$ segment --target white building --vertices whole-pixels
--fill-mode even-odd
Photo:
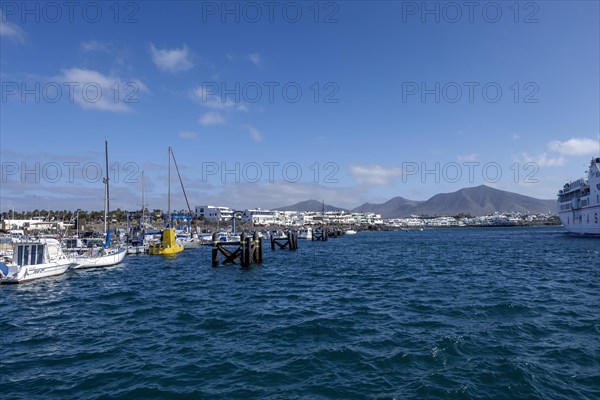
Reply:
[[[228,207],[216,206],[205,205],[203,206],[196,206],[195,211],[197,217],[203,217],[207,221],[231,221],[233,214],[233,210]]]
[[[250,222],[256,225],[268,225],[278,223],[278,212],[269,210],[263,210],[259,209],[248,209],[243,211],[242,218],[242,222]]]
[[[383,220],[380,214],[370,213],[353,213],[352,216],[354,220],[356,223],[361,224],[376,225],[383,224]]]
[[[306,225],[311,225],[315,223],[314,219],[314,215],[306,213],[300,212],[296,214],[296,224],[301,226]]]
[[[15,219],[11,220],[9,219],[2,221],[2,230],[19,230],[38,231],[63,230],[68,227],[72,227],[75,225],[73,224],[61,221],[46,221],[44,217],[33,217],[32,219],[24,220]]]

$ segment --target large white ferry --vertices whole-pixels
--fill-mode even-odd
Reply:
[[[564,227],[570,232],[584,234],[600,235],[600,157],[592,159],[588,171],[588,179],[582,178],[564,185],[563,189],[559,191],[557,203],[559,216]]]

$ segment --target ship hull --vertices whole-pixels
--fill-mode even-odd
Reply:
[[[578,234],[600,235],[600,206],[594,206],[575,210],[571,210],[560,212],[559,216],[564,227],[567,231]]]

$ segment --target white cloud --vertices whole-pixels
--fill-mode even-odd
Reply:
[[[256,53],[251,53],[253,54],[248,55],[249,60],[254,64],[257,66],[261,66],[262,62],[260,54]]]
[[[106,76],[97,71],[78,68],[73,68],[66,70],[62,70],[62,75],[53,79],[69,84],[69,94],[72,94],[73,101],[84,109],[93,109],[117,112],[124,112],[132,110],[128,105],[139,101],[139,93],[147,91],[147,87],[139,80],[125,80],[119,77]]]
[[[515,140],[516,140],[520,139],[520,135],[519,135],[515,133],[512,135],[512,139]]]
[[[24,33],[22,29],[16,24],[8,22],[7,18],[3,15],[2,10],[0,10],[0,37],[4,37],[11,38],[21,43],[24,43],[25,39]]]
[[[187,140],[193,140],[197,139],[198,135],[196,132],[188,131],[181,131],[177,134],[179,138]]]
[[[362,184],[385,185],[390,183],[394,177],[401,175],[402,171],[401,169],[396,167],[388,168],[377,165],[372,166],[354,165],[350,167],[350,174],[356,178],[358,182]]]
[[[548,149],[554,152],[560,153],[562,155],[583,155],[596,154],[600,147],[600,141],[592,139],[586,138],[572,138],[568,140],[563,142],[557,140],[553,141],[548,144]]]
[[[523,159],[527,162],[531,162],[535,163],[539,167],[550,167],[563,166],[566,162],[565,158],[561,156],[555,157],[548,157],[547,153],[543,153],[537,156],[532,157],[523,152]]]
[[[218,93],[219,89],[215,82],[215,87],[210,87],[210,91],[208,86],[204,87],[198,87],[192,90],[191,95],[192,99],[198,102],[209,109],[221,111],[227,110],[228,111],[242,111],[247,112],[248,110],[247,106],[243,104],[238,104],[228,98],[224,98]]]
[[[477,160],[477,154],[473,153],[472,154],[464,155],[458,155],[457,158],[459,161],[464,162],[472,162]]]
[[[200,103],[204,106],[211,109],[217,110],[221,110],[232,109],[235,104],[230,100],[225,99],[225,101],[215,92],[210,91],[203,87],[198,87],[192,91],[191,96],[192,98]]]
[[[81,50],[88,52],[110,52],[108,45],[105,44],[101,42],[94,40],[90,40],[85,42],[81,42],[80,46]]]
[[[329,185],[301,182],[288,182],[277,170],[277,176],[274,182],[259,182],[255,183],[245,182],[224,184],[220,190],[203,196],[206,202],[225,205],[237,209],[243,209],[251,207],[258,207],[268,209],[291,205],[300,201],[312,199],[324,200],[326,204],[340,207],[353,208],[367,200],[361,189],[354,187],[345,187],[338,185]],[[268,171],[263,171],[262,180],[268,179]],[[219,180],[220,176],[215,176],[215,180]]]
[[[250,125],[242,125],[242,128],[247,129],[249,132],[252,139],[258,142],[263,140],[264,138],[263,134],[256,128]]]
[[[226,123],[225,119],[223,117],[220,113],[213,111],[204,114],[198,121],[201,124],[205,126],[214,125],[222,125]]]
[[[176,72],[188,70],[194,66],[190,59],[190,54],[187,47],[185,45],[180,49],[176,48],[172,49],[158,49],[151,43],[150,48],[153,63],[161,70],[169,72]]]

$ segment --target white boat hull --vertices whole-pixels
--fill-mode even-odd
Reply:
[[[194,249],[200,247],[202,243],[200,240],[201,239],[190,239],[188,240],[184,240],[179,242],[183,245],[184,249]]]
[[[600,235],[600,206],[594,206],[592,207],[584,208],[576,210],[570,210],[558,213],[563,225],[567,231],[579,234]]]
[[[128,246],[127,249],[127,254],[143,254],[148,253],[149,246],[147,245],[142,245],[138,246]]]
[[[1,264],[0,273],[0,284],[22,283],[36,279],[54,276],[63,274],[71,267],[76,265],[66,259],[61,261],[42,264],[22,266]]]
[[[128,249],[122,248],[117,250],[113,251],[107,254],[103,254],[96,256],[76,256],[72,258],[72,261],[77,264],[73,269],[78,269],[93,268],[110,266],[118,264],[122,261],[125,256]]]
[[[300,239],[312,240],[312,231],[308,230],[302,230],[298,233],[297,238]]]

